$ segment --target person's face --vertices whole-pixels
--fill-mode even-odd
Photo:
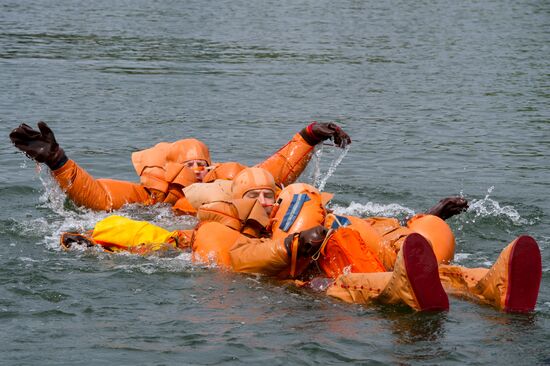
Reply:
[[[189,160],[184,163],[184,166],[194,171],[196,178],[198,182],[202,182],[207,173],[207,169],[208,165],[207,161],[195,159],[196,160]]]
[[[257,199],[264,208],[267,214],[270,215],[272,211],[275,200],[275,195],[273,191],[269,189],[255,189],[247,192],[242,198],[248,198]]]

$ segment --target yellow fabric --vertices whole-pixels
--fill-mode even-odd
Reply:
[[[172,237],[175,234],[162,228],[144,221],[137,221],[122,216],[112,215],[98,222],[93,230],[92,239],[103,246],[111,246],[121,249],[127,249],[140,246],[147,243],[150,250],[157,250],[162,248],[166,242],[173,242]]]

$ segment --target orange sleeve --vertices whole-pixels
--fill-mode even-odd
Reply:
[[[288,267],[290,262],[282,240],[278,240],[250,238],[243,235],[239,232],[217,222],[204,222],[197,227],[193,239],[193,244],[194,258],[199,260],[204,263],[213,263],[219,266],[231,269],[236,272],[257,273],[269,275],[276,275]]]
[[[192,247],[194,254],[194,259],[207,264],[215,264],[229,269],[230,265],[229,251],[241,235],[238,231],[232,229],[220,223],[211,221],[200,223],[195,230],[192,241]]]
[[[148,201],[150,197],[145,188],[140,184],[123,181],[108,179],[96,179],[79,166],[72,160],[68,160],[68,162],[60,168],[52,172],[54,177],[70,199],[78,205],[82,206],[95,210],[103,210],[108,211],[117,209],[128,203],[144,203]]]
[[[249,238],[241,235],[231,248],[229,254],[233,270],[237,272],[253,273],[257,273],[274,276],[279,274],[290,266],[290,260],[282,239],[277,240],[271,239],[263,239]]]
[[[256,166],[267,170],[274,176],[276,183],[286,185],[293,183],[303,171],[309,162],[311,158],[314,147],[308,144],[298,132],[288,143],[266,160]]]

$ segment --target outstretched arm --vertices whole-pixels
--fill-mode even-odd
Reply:
[[[119,208],[126,203],[145,202],[151,197],[141,184],[108,179],[96,179],[67,157],[64,151],[57,142],[53,132],[45,122],[38,122],[38,131],[25,124],[21,124],[10,133],[10,138],[14,145],[29,157],[37,162],[46,164],[52,171],[54,177],[71,200],[78,205],[97,210],[104,210],[108,211]]]

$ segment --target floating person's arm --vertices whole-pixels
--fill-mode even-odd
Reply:
[[[229,254],[232,269],[237,272],[252,273],[257,273],[281,277],[296,277],[304,268],[303,264],[308,265],[311,257],[321,246],[327,234],[328,230],[320,225],[298,233],[291,234],[283,239],[255,239],[243,237],[239,238],[230,249]]]
[[[333,123],[323,123],[313,122],[294,136],[291,140],[274,154],[263,162],[256,166],[267,170],[274,176],[275,180],[278,184],[288,185],[294,182],[304,170],[311,158],[314,146],[324,141],[329,139],[333,140],[336,146],[343,148],[352,142],[348,134],[337,125]]]
[[[117,180],[107,179],[95,179],[81,167],[72,160],[68,159],[64,151],[57,142],[53,132],[45,122],[38,122],[39,132],[24,123],[10,132],[10,139],[17,148],[22,151],[30,158],[37,162],[46,164],[51,170],[54,177],[70,199],[78,205],[95,210],[103,210],[108,211],[117,209],[127,203],[146,202],[151,199],[148,191],[140,184]]]
[[[465,198],[457,196],[449,197],[442,199],[435,205],[426,211],[425,214],[433,215],[442,218],[440,219],[446,220],[467,210],[469,206],[468,207],[468,202]]]

